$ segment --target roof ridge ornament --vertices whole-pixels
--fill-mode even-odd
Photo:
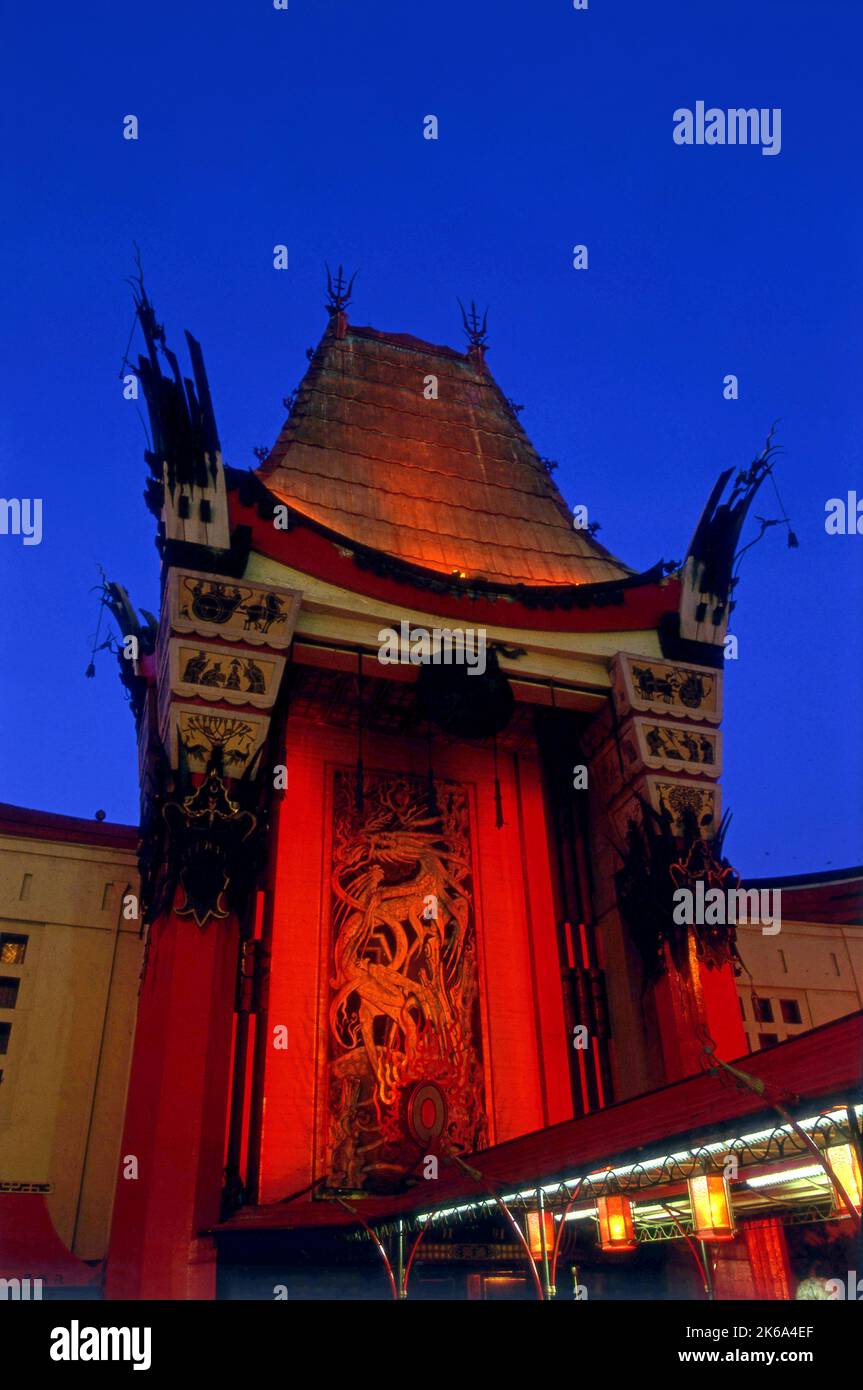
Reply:
[[[349,281],[345,283],[344,273],[342,263],[338,266],[335,282],[329,266],[325,261],[327,276],[327,302],[325,306],[331,321],[335,321],[336,333],[337,338],[343,338],[347,330],[347,317],[345,312],[351,301],[353,285],[358,272],[354,272]]]
[[[759,535],[738,549],[742,530],[753,500],[767,477],[772,479],[776,457],[782,450],[774,443],[775,421],[762,450],[747,469],[737,470],[727,501],[722,500],[735,469],[729,468],[720,475],[699,520],[684,562],[680,610],[680,637],[703,645],[724,648],[729,618],[736,605],[735,591],[739,582],[739,569],[742,558],[774,525],[786,525],[789,547],[798,548],[799,542],[792,528],[774,480],[773,484],[782,513],[780,518],[754,517],[760,524]]]
[[[475,300],[471,300],[470,313],[467,312],[461,300],[457,299],[462,315],[464,330],[468,339],[468,356],[477,360],[482,364],[487,346],[487,329],[488,307],[484,311],[481,323],[476,309]]]
[[[145,349],[134,366],[128,361],[132,332],[124,356],[124,364],[139,381],[147,407],[150,428],[144,457],[150,471],[145,494],[146,503],[164,528],[158,543],[164,559],[164,542],[180,540],[218,550],[227,549],[230,540],[223,461],[216,419],[201,344],[186,330],[185,337],[192,370],[192,377],[183,375],[177,354],[168,347],[165,331],[145,288],[140,252],[135,244],[136,274],[129,278],[138,322],[143,333]]]

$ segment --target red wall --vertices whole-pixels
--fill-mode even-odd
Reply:
[[[506,826],[496,829],[492,752],[436,738],[434,748],[434,776],[452,779],[470,788],[476,920],[488,1120],[492,1144],[564,1119],[572,1114],[561,987],[544,818],[537,763],[533,757],[498,755]],[[273,822],[274,870],[268,905],[271,952],[268,1011],[261,1028],[264,1041],[258,1201],[275,1201],[303,1188],[324,1173],[329,935],[329,873],[333,770],[356,763],[356,735],[291,717],[287,730],[288,791],[279,799]],[[426,775],[425,741],[365,735],[364,769]],[[281,1023],[288,1028],[289,1048],[281,1052],[272,1047],[273,1029]]]

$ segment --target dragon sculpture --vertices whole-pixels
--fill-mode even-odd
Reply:
[[[362,814],[357,812],[351,775],[336,773],[332,892],[332,970],[329,1015],[330,1047],[330,1173],[337,1187],[380,1189],[399,1185],[420,1157],[405,1124],[405,1098],[418,1083],[433,1081],[446,1097],[447,1126],[444,1138],[449,1149],[468,1150],[482,1145],[484,1130],[467,792],[450,782],[435,782],[436,814],[429,802],[426,785],[419,779],[366,775]]]

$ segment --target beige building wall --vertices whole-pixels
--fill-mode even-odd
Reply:
[[[82,1260],[97,1260],[106,1252],[118,1163],[143,949],[139,921],[124,918],[124,895],[139,893],[133,829],[5,808],[0,808],[0,1199],[5,1183],[51,1183],[46,1202],[59,1236]],[[26,819],[20,829],[14,824],[16,815]],[[79,834],[80,841],[56,837]]]
[[[784,906],[780,931],[774,935],[764,934],[760,926],[740,925],[738,929],[738,949],[748,971],[738,978],[738,992],[750,1051],[756,1051],[863,1008],[863,922],[786,919]],[[794,894],[782,892],[792,908]],[[829,908],[818,916],[830,916]]]

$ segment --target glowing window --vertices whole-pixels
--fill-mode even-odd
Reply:
[[[4,933],[0,933],[0,964],[11,964],[16,965],[24,963],[28,939],[26,935],[16,935]]]

